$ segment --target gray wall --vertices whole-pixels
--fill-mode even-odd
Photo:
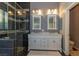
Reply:
[[[42,9],[44,14],[48,9],[56,9],[59,10],[59,3],[58,2],[32,2],[30,3],[30,11],[32,11],[33,9]],[[44,29],[45,32],[58,32],[58,30],[50,30],[51,31],[47,30],[47,16],[45,15],[43,15],[41,20],[41,24],[42,26],[41,27],[42,29]],[[31,15],[30,17],[30,32],[41,32],[42,30],[32,30],[32,15],[31,14],[33,13],[31,12],[30,16]],[[59,23],[57,22],[58,25]],[[59,17],[58,18],[59,19]],[[58,26],[59,27],[59,26]],[[59,29],[59,28],[58,28]]]

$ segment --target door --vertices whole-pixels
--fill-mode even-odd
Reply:
[[[77,5],[70,10],[70,40],[74,41],[75,43],[75,47],[79,48],[79,4]]]

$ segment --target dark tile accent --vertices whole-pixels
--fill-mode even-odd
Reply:
[[[13,40],[0,40],[0,48],[13,48],[14,44],[12,41]]]
[[[0,56],[13,56],[13,49],[11,48],[4,48],[0,49]]]

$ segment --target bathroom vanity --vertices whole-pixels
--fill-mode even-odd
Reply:
[[[56,33],[43,32],[39,33],[33,33],[29,34],[28,38],[29,36],[29,51],[30,49],[41,50],[57,50],[61,51],[61,38],[62,38],[61,34]]]
[[[37,8],[38,12],[38,13],[39,14],[35,13],[33,12],[32,15],[30,22],[30,29],[31,33],[28,35],[28,39],[29,45],[28,43],[29,47],[29,50],[57,50],[61,51],[62,50],[61,47],[61,42],[62,36],[63,35],[59,34],[60,28],[59,28],[61,23],[59,22],[60,20],[58,15],[56,14],[43,14],[44,13],[43,11],[45,10],[40,9],[39,11]],[[49,11],[50,10],[46,11],[44,12],[49,12]],[[36,10],[36,9],[34,10],[32,11],[37,11]],[[39,15],[40,11],[42,14],[40,14]],[[58,11],[55,9],[54,9],[54,10]]]

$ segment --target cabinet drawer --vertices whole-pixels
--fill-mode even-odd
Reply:
[[[29,39],[29,48],[32,49],[40,49],[40,39]]]
[[[57,45],[58,40],[54,40],[50,39],[48,41],[48,49],[51,50],[58,50],[58,43]]]

